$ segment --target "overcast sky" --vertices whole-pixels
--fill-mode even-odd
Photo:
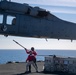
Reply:
[[[8,37],[7,38],[2,35],[0,37],[0,49],[23,49],[21,47],[16,44],[12,41],[14,39],[27,48],[31,48],[29,47],[33,46],[37,49],[58,49],[62,50],[60,49],[76,50],[76,41],[71,42],[71,40],[59,40],[59,41],[56,39],[48,39],[48,41],[47,41],[44,39],[33,38],[19,37],[10,36]],[[76,0],[10,0],[12,1],[20,3],[27,3],[32,6],[38,6],[47,10],[51,12],[51,13],[64,20],[70,21],[76,23]]]

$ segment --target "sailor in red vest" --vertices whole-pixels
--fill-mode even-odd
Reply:
[[[34,48],[35,47],[31,47],[32,54],[35,58],[34,60],[33,60],[36,67],[38,69],[36,62],[36,57],[37,54]],[[25,48],[27,54],[30,54],[30,51]],[[31,65],[29,65],[29,72],[31,72]]]
[[[34,62],[35,58],[33,54],[32,55],[32,51],[29,51],[29,54],[27,59],[26,60],[27,64],[26,65],[26,73],[29,73],[28,68],[30,67],[28,66],[32,64],[34,67],[36,71],[37,72],[38,72],[38,68],[36,66]]]

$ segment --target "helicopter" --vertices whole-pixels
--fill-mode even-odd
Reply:
[[[67,39],[76,40],[76,24],[68,21],[63,20],[54,15],[48,11],[45,11],[47,10],[42,8],[35,6],[37,7],[33,7],[28,4],[25,3],[23,4],[18,3],[5,0],[1,0],[0,3],[0,20],[1,18],[0,23],[0,34],[2,35],[9,36],[7,35],[16,36],[26,37],[39,38],[48,38],[63,39]]]

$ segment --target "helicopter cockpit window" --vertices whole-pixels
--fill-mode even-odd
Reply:
[[[14,16],[7,16],[7,19],[6,24],[11,25],[15,25],[16,23],[16,17]]]
[[[4,23],[3,22],[3,16],[4,15],[0,14],[0,24]]]

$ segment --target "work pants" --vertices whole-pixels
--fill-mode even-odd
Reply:
[[[26,70],[27,72],[30,64],[31,66],[31,63],[37,72],[38,70],[38,69],[35,64],[34,61],[29,61],[30,62],[27,62],[26,66]]]
[[[36,57],[34,61],[33,59],[35,65],[38,71],[38,67],[36,61]],[[29,65],[29,72],[31,72],[31,65]]]

